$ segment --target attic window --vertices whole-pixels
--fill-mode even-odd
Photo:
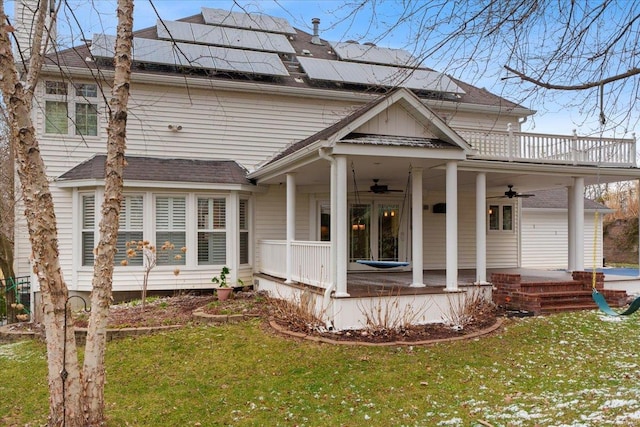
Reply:
[[[309,50],[307,49],[303,49],[301,53],[306,56],[313,56]]]

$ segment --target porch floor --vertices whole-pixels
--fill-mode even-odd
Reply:
[[[348,272],[347,277],[347,291],[350,297],[357,298],[370,296],[438,294],[444,292],[446,281],[446,270],[424,270],[423,279],[425,287],[410,287],[412,280],[412,271],[393,271],[385,270],[383,271],[357,272]],[[487,269],[487,278],[490,278],[491,274],[498,272],[503,273],[520,274],[523,282],[537,282],[571,280],[571,274],[565,271],[538,270],[515,268],[505,268],[503,269]],[[458,285],[462,287],[471,285],[475,282],[476,274],[475,269],[459,269],[458,274]],[[324,289],[298,284],[321,294]],[[285,282],[282,278],[276,279]]]

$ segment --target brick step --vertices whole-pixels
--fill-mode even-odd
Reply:
[[[590,295],[589,297],[563,298],[541,298],[538,300],[541,307],[551,305],[560,305],[564,304],[568,305],[575,304],[589,304],[594,303]]]
[[[542,306],[539,314],[547,314],[563,312],[568,311],[593,310],[598,308],[594,302],[590,302],[592,303],[576,304],[549,305]]]
[[[567,282],[556,282],[526,283],[521,283],[520,288],[521,292],[536,293],[562,291],[582,291],[586,290],[584,284],[580,282],[572,281]]]
[[[560,291],[533,292],[520,292],[520,294],[529,297],[537,297],[535,296],[544,297],[559,297],[586,296],[591,298],[592,292],[589,290],[570,290],[568,291],[562,290]]]

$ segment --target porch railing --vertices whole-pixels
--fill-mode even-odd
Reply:
[[[292,244],[292,280],[297,282],[311,285],[323,288],[327,287],[329,283],[330,257],[330,242],[308,241],[294,241]],[[260,272],[285,279],[287,274],[286,257],[286,241],[282,240],[263,240],[259,243],[260,249]]]
[[[636,166],[636,152],[635,137],[626,139],[590,137],[578,136],[574,130],[574,135],[559,135],[517,132],[509,130],[505,131],[457,130],[458,134],[464,138],[477,152],[474,158],[487,159],[497,159],[513,161],[542,161],[550,163],[578,165],[593,165],[617,167]]]

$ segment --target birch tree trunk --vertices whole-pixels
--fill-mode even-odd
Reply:
[[[104,419],[104,395],[105,373],[104,362],[106,343],[107,316],[112,292],[112,281],[122,196],[126,129],[130,81],[133,15],[133,0],[119,0],[117,8],[118,23],[114,62],[115,72],[112,96],[109,105],[109,116],[107,150],[107,157],[105,169],[105,188],[100,225],[100,238],[97,246],[92,286],[91,305],[92,309],[89,321],[83,372],[83,383],[87,407],[88,425],[100,425]]]
[[[4,8],[4,2],[0,0],[0,87],[8,113],[10,133],[10,142],[14,147],[27,223],[33,256],[34,268],[39,280],[42,297],[47,351],[50,414],[49,425],[72,427],[84,425],[81,398],[80,370],[78,364],[74,332],[70,321],[65,331],[68,293],[59,262],[58,253],[57,227],[53,202],[31,115],[33,93],[43,62],[44,43],[43,38],[45,20],[48,9],[42,1],[36,15],[34,36],[32,40],[32,53],[25,77],[19,78],[8,34],[14,30],[8,23]]]

